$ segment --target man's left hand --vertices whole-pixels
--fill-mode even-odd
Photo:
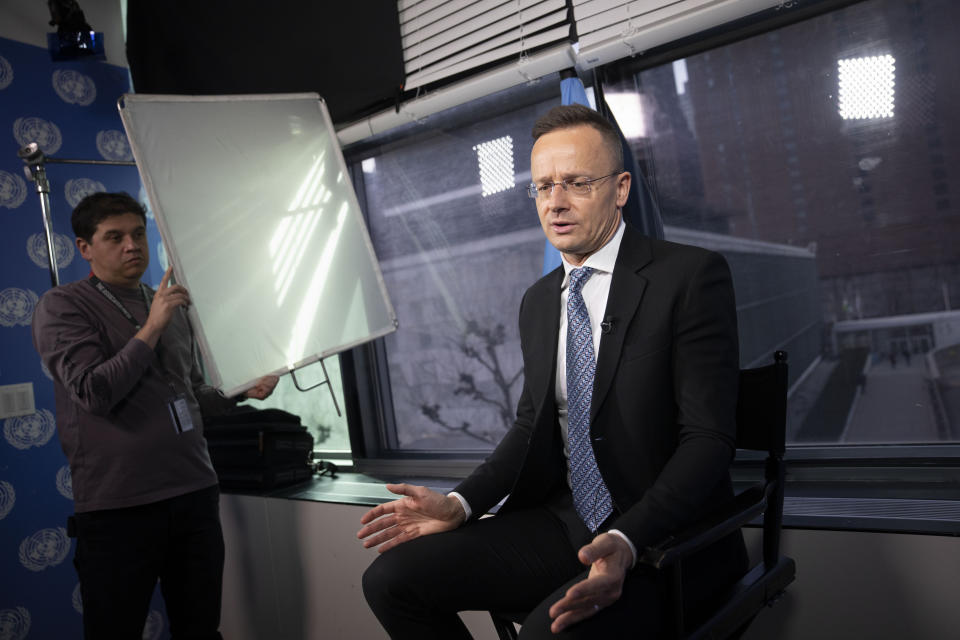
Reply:
[[[278,383],[279,377],[272,375],[268,375],[259,379],[256,384],[245,392],[245,397],[252,399],[263,400],[270,396]]]
[[[549,614],[553,621],[551,627],[552,633],[558,633],[570,625],[595,615],[599,610],[612,604],[619,599],[626,574],[633,562],[633,555],[627,543],[615,534],[603,533],[595,538],[591,543],[581,548],[578,554],[578,560],[591,568],[587,578],[572,586],[563,597],[550,608]]]

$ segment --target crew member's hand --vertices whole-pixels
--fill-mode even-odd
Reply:
[[[187,307],[190,303],[190,297],[186,288],[178,284],[171,285],[169,281],[172,274],[172,266],[165,273],[157,289],[150,306],[149,314],[146,321],[135,337],[139,338],[150,346],[155,347],[163,331],[169,323],[178,307]]]
[[[550,631],[557,633],[575,623],[594,615],[603,608],[610,605],[620,598],[626,573],[633,561],[633,555],[627,543],[615,534],[603,533],[595,538],[591,543],[581,548],[577,558],[585,565],[590,567],[588,577],[568,589],[565,595],[550,608],[549,615],[553,620]]]
[[[259,379],[256,384],[245,392],[245,397],[252,399],[263,400],[271,395],[278,383],[280,377],[272,375],[268,375]]]
[[[357,532],[357,537],[363,540],[363,547],[368,548],[379,546],[377,550],[381,553],[402,543],[418,537],[455,529],[463,523],[466,517],[462,504],[457,498],[441,494],[425,487],[405,484],[387,484],[385,488],[394,493],[405,497],[372,508],[362,516],[361,523],[365,525]]]

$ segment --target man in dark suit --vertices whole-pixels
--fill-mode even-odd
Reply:
[[[519,319],[525,378],[515,424],[489,458],[447,496],[414,485],[387,485],[402,497],[367,511],[357,536],[382,553],[364,575],[364,592],[371,607],[392,638],[469,638],[456,612],[466,610],[533,610],[522,626],[521,638],[569,637],[573,638],[662,637],[669,627],[664,590],[656,574],[636,566],[637,551],[658,542],[733,499],[728,470],[734,451],[738,361],[737,329],[732,280],[724,258],[707,250],[646,238],[622,222],[621,209],[626,203],[631,177],[623,168],[618,133],[598,113],[581,106],[556,107],[535,123],[531,189],[546,237],[562,254],[564,264],[527,289]],[[738,532],[685,564],[684,584],[695,593],[690,604],[695,612],[746,566],[743,542]],[[506,496],[507,500],[493,518],[479,518]]]

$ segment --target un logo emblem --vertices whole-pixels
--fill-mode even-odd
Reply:
[[[27,186],[25,181],[19,175],[13,174],[0,170],[0,207],[5,207],[11,209],[19,207],[25,200],[27,193]]]
[[[142,636],[143,640],[159,640],[163,627],[163,618],[159,611],[155,610],[151,610],[148,615],[146,620]]]
[[[81,106],[87,106],[93,103],[96,97],[96,88],[92,79],[88,76],[73,70],[55,70],[52,76],[52,84],[56,93],[64,102]]]
[[[21,147],[33,142],[37,143],[42,151],[48,155],[54,154],[61,148],[62,138],[59,128],[53,123],[38,117],[21,117],[14,121],[13,130],[14,136]]]
[[[6,609],[0,610],[0,637],[4,640],[24,640],[27,636],[31,627],[31,617],[27,609],[23,607],[17,607],[14,609]]]
[[[118,130],[106,130],[98,132],[96,139],[97,148],[102,157],[107,160],[118,161],[129,161],[133,160],[132,152],[127,138],[125,134]]]
[[[107,190],[102,183],[91,179],[82,178],[67,180],[65,184],[65,197],[70,205],[75,208],[84,197],[93,193],[103,192]]]
[[[0,90],[6,89],[12,83],[14,75],[12,65],[2,56],[0,56]]]
[[[81,591],[81,587],[78,582],[72,593],[71,601],[73,607],[78,613],[82,614],[83,612],[82,600]]]
[[[48,251],[46,239],[43,233],[31,234],[27,241],[27,253],[33,263],[42,268],[48,268]],[[57,264],[59,268],[65,268],[71,263],[75,253],[74,245],[66,235],[57,233],[53,233],[55,253]]]
[[[16,501],[16,497],[14,489],[12,485],[5,481],[0,481],[0,520],[4,519],[12,509]],[[4,636],[0,635],[0,639]]]
[[[4,421],[4,436],[8,443],[16,449],[25,450],[34,447],[40,447],[46,445],[53,435],[55,428],[55,422],[53,414],[49,410],[43,409],[31,415],[9,418]]]
[[[0,291],[0,326],[12,327],[18,325],[25,326],[29,325],[33,310],[38,300],[37,295],[32,291],[26,289],[8,288]]]
[[[19,548],[19,558],[21,563],[26,569],[36,572],[58,565],[63,562],[69,551],[71,544],[66,531],[63,527],[42,529],[22,541]]]
[[[61,495],[69,500],[73,500],[72,485],[72,475],[69,466],[65,465],[58,470],[56,477],[56,486],[58,491]]]

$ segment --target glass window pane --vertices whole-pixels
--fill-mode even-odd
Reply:
[[[304,392],[297,389],[290,375],[281,376],[278,384],[272,395],[267,400],[250,402],[250,406],[257,408],[279,408],[299,416],[314,438],[314,449],[325,452],[351,452],[347,419],[344,410],[344,403],[339,358],[333,357],[323,360],[329,375],[333,391],[336,395],[336,407],[331,396],[330,386],[324,384],[310,389],[325,378],[319,361],[296,371],[297,381],[301,387],[308,390]],[[336,411],[340,407],[340,416]]]
[[[429,118],[394,135],[393,140],[347,152],[351,162],[360,167],[368,224],[386,285],[400,323],[399,330],[385,339],[396,432],[396,445],[400,450],[481,451],[492,449],[513,422],[523,377],[517,320],[522,293],[541,275],[545,242],[534,204],[525,191],[530,179],[531,127],[537,116],[559,102],[559,78],[551,78],[534,85],[513,89]]]
[[[860,3],[657,67],[642,69],[639,61],[625,61],[614,70],[605,91],[618,120],[630,123],[631,144],[661,206],[666,238],[719,249],[730,261],[737,291],[743,367],[763,364],[775,348],[789,350],[791,367],[788,438],[794,444],[916,443],[960,440],[960,205],[956,168],[960,159],[960,126],[954,115],[960,105],[960,79],[953,65],[960,5],[949,0],[931,0],[923,3],[876,0]]]

